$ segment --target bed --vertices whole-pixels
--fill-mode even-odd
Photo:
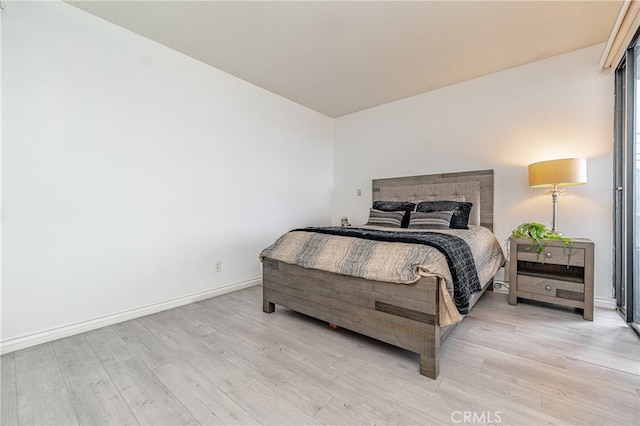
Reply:
[[[373,207],[367,227],[339,227],[303,228],[288,232],[260,254],[263,267],[263,312],[274,313],[276,304],[327,322],[419,354],[419,373],[435,380],[439,373],[439,348],[454,328],[490,286],[496,271],[504,262],[501,248],[493,235],[493,170],[476,171],[372,180]],[[391,211],[401,203],[431,207],[443,202],[470,207],[467,212],[469,229],[451,229],[447,226],[432,226],[433,213],[422,214],[406,213],[393,216],[391,212],[382,214],[383,220],[400,220],[405,227],[409,218],[427,217],[428,229],[389,228],[380,224],[374,216],[378,207]],[[459,238],[471,241],[461,245],[467,247],[455,256],[442,248]],[[477,266],[475,275],[468,272],[469,263]],[[433,223],[440,223],[452,217],[447,215]],[[482,240],[484,245],[477,246],[477,240]],[[457,212],[450,211],[456,221]]]

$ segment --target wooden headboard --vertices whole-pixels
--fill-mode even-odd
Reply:
[[[377,179],[372,180],[372,201],[410,201],[416,203],[422,201],[448,200],[465,201],[473,203],[469,221],[470,225],[481,225],[493,230],[494,190],[494,177],[493,170],[474,171],[393,178]]]

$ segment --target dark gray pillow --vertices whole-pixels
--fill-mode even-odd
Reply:
[[[401,226],[403,228],[407,228],[409,224],[410,218],[410,212],[414,211],[416,206],[415,203],[400,201],[374,201],[372,207],[377,210],[384,211],[401,211],[405,212],[404,218],[403,218]]]
[[[416,207],[417,212],[451,211],[453,212],[450,224],[450,228],[457,229],[468,229],[468,225],[471,209],[473,204],[469,202],[445,201],[426,201],[424,202],[420,202]]]

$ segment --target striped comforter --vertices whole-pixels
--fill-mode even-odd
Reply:
[[[445,255],[436,248],[422,244],[413,244],[404,242],[380,241],[314,232],[307,230],[296,230],[287,233],[278,239],[274,244],[262,251],[261,256],[304,267],[321,270],[373,280],[403,284],[416,282],[423,276],[435,275],[444,279],[448,293],[454,297],[454,280]],[[483,227],[475,226],[467,230],[455,229],[432,229],[425,233],[436,233],[449,234],[463,239],[468,245],[476,267],[478,280],[482,283],[488,282],[504,261],[502,249],[491,231]],[[399,229],[372,227],[362,227],[363,229],[381,231],[391,235],[395,233],[399,235],[414,234],[418,237],[426,230]],[[458,307],[464,309],[464,301],[455,300]]]

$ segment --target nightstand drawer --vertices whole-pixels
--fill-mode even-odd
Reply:
[[[541,262],[553,264],[576,266],[584,267],[585,263],[585,253],[584,249],[574,248],[555,247],[547,246],[542,253],[537,253],[536,249],[537,248],[527,244],[518,244],[517,251],[517,260],[535,262]]]
[[[523,275],[517,275],[518,291],[546,296],[579,301],[584,301],[584,284],[550,279]]]

